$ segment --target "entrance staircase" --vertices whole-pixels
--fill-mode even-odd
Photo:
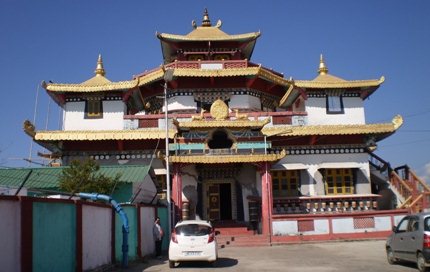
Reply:
[[[390,164],[371,152],[369,152],[370,156],[370,161],[372,182],[382,186],[380,187],[386,186],[396,195],[396,204],[392,206],[402,209],[408,209],[412,212],[419,212],[430,208],[430,186],[425,181],[420,178],[406,165],[392,169]]]
[[[214,224],[217,235],[216,237],[219,248],[232,247],[238,247],[261,246],[265,246],[270,245],[270,241],[268,235],[261,235],[256,233],[251,227],[244,223],[232,221],[225,222],[221,221]]]

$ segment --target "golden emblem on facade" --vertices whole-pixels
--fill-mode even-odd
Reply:
[[[229,115],[229,110],[227,105],[221,99],[217,99],[212,105],[210,109],[210,113],[212,117],[216,120],[225,120]]]

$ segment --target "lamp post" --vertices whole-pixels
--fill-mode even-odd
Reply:
[[[165,154],[166,162],[166,191],[167,203],[168,225],[168,230],[169,236],[171,233],[172,222],[171,207],[171,203],[170,182],[170,178],[169,155],[169,133],[168,116],[168,112],[167,89],[167,83],[173,79],[173,74],[174,70],[172,69],[167,69],[169,70],[164,70],[164,95],[165,117],[165,150],[166,156]]]

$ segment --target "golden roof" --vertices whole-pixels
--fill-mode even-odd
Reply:
[[[328,74],[329,71],[322,54],[320,56],[320,62],[318,72],[318,76],[312,80],[309,81],[305,80],[295,80],[295,86],[303,88],[346,88],[369,87],[374,87],[378,86],[386,80],[383,76],[379,79],[365,80],[356,80],[348,81],[338,77]]]
[[[208,164],[231,163],[246,163],[269,162],[274,162],[279,160],[286,156],[285,149],[281,153],[277,154],[257,154],[235,155],[198,155],[176,156],[170,156],[169,161],[173,163],[197,163]]]
[[[270,122],[270,117],[263,120],[199,120],[180,122],[174,122],[180,128],[216,128],[220,127],[227,128],[260,128],[264,126]]]
[[[338,89],[359,88],[362,93],[362,99],[366,98],[378,88],[386,80],[383,76],[379,79],[361,80],[346,80],[330,74],[328,72],[328,68],[325,63],[322,53],[320,56],[320,62],[318,72],[318,76],[312,80],[294,80],[294,88],[287,89],[287,91],[281,99],[279,105],[291,105],[300,94],[300,90],[313,89]]]
[[[236,68],[215,70],[205,69],[179,68],[175,68],[173,74],[174,77],[224,77],[247,76],[258,76],[268,81],[284,86],[290,85],[292,81],[279,76],[260,66],[256,67]],[[139,80],[138,86],[142,86],[155,81],[163,79],[164,73],[163,68],[159,68],[159,69],[143,75],[138,78]]]
[[[115,140],[136,140],[159,139],[165,139],[165,130],[136,129],[137,130],[114,130],[92,131],[37,131],[32,135],[26,131],[27,134],[33,137],[35,141],[92,141]],[[173,140],[175,133],[176,135],[176,130],[169,129],[169,138]]]
[[[251,40],[255,39],[259,37],[261,33],[257,32],[235,35],[230,35],[220,30],[222,23],[219,19],[215,26],[212,26],[207,9],[205,9],[201,27],[196,25],[195,21],[192,21],[193,31],[192,31],[186,35],[180,35],[161,33],[157,33],[157,37],[161,40],[180,41],[232,41],[247,40]]]
[[[396,115],[393,119],[391,123],[374,124],[366,124],[358,125],[360,124],[348,125],[312,125],[300,126],[264,127],[261,132],[267,136],[272,136],[276,135],[283,136],[298,136],[321,135],[346,135],[369,134],[381,134],[392,133],[396,131],[403,123],[403,119],[400,115]]]
[[[95,76],[81,83],[75,84],[51,83],[52,82],[46,83],[44,80],[42,83],[42,87],[51,92],[76,92],[85,93],[98,92],[120,90],[130,89],[136,87],[138,84],[139,80],[137,79],[126,81],[113,82],[105,77],[105,71],[103,67],[103,61],[101,55],[99,55],[95,72]]]

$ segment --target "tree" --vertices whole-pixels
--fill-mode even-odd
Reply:
[[[97,173],[100,167],[95,160],[89,159],[83,161],[73,160],[68,168],[64,168],[60,177],[60,182],[59,186],[61,190],[72,193],[82,192],[106,194],[110,196],[118,185],[121,175],[122,174],[117,174],[114,178],[108,177],[100,173]]]

